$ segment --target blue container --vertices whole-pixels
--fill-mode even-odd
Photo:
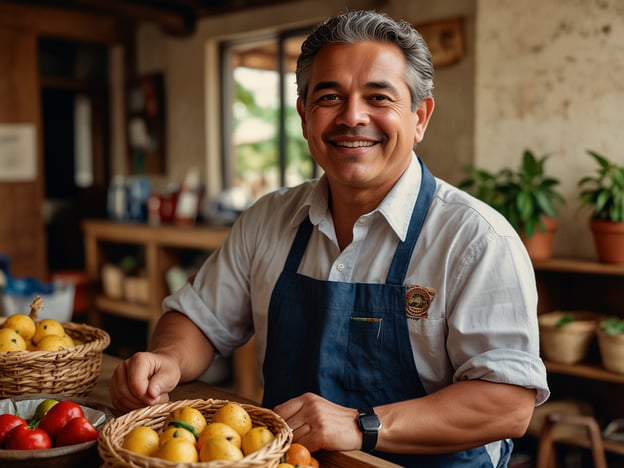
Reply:
[[[127,207],[127,217],[129,221],[146,222],[147,220],[147,205],[151,190],[151,183],[146,177],[130,177],[126,183],[128,200]]]

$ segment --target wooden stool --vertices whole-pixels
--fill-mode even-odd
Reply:
[[[554,436],[554,430],[557,425],[565,425],[580,426],[585,428],[589,437],[593,460],[595,468],[607,468],[606,460],[603,443],[599,426],[595,418],[588,416],[576,416],[564,415],[557,413],[551,413],[546,416],[540,436],[538,447],[538,454],[536,468],[553,468],[557,466],[555,454],[554,445],[557,440]]]

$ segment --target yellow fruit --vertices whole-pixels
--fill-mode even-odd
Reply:
[[[7,318],[2,326],[4,328],[10,328],[16,330],[21,337],[27,342],[32,338],[34,334],[36,329],[36,325],[34,321],[28,315],[22,314],[12,314]]]
[[[154,455],[156,457],[165,460],[182,463],[193,463],[198,461],[198,452],[194,443],[182,437],[172,438],[160,447]]]
[[[159,441],[161,446],[173,438],[184,438],[188,440],[193,443],[197,442],[196,441],[195,436],[189,431],[183,428],[174,427],[170,427],[164,431],[160,436],[160,440]]]
[[[140,426],[132,429],[126,436],[122,445],[123,448],[133,452],[134,453],[145,456],[152,456],[159,447],[159,434],[153,429],[146,426]]]
[[[71,348],[75,346],[74,339],[73,341],[72,337],[67,334],[64,334],[61,338],[64,340],[67,346],[67,348]]]
[[[44,337],[37,343],[36,348],[37,351],[57,351],[69,348],[66,342],[61,336],[55,335],[49,335]]]
[[[277,466],[277,468],[296,468],[295,465],[293,465],[289,463],[283,462],[284,463],[279,463]]]
[[[239,448],[241,448],[241,438],[236,430],[226,424],[219,422],[212,422],[206,426],[199,436],[196,446],[201,447],[206,440],[217,436],[224,437]]]
[[[26,343],[20,334],[15,330],[11,328],[0,328],[0,352],[8,352],[25,351],[27,347]]]
[[[246,410],[239,404],[234,402],[229,402],[224,405],[215,411],[212,418],[212,422],[221,422],[226,424],[235,429],[242,438],[252,427],[252,421],[250,416]]]
[[[61,323],[56,320],[52,319],[43,319],[38,323],[34,334],[32,340],[34,344],[38,345],[41,340],[46,336],[51,335],[63,336],[66,333]]]
[[[197,409],[187,405],[186,407],[178,408],[171,412],[166,419],[163,426],[163,430],[167,429],[170,422],[175,420],[184,422],[193,426],[198,434],[202,432],[206,426],[207,422],[203,414]]]
[[[206,440],[200,448],[199,455],[199,461],[211,461],[222,460],[233,461],[242,459],[244,456],[241,450],[232,443],[223,437],[214,437]]]
[[[252,428],[242,439],[241,447],[244,454],[246,456],[260,449],[274,440],[275,440],[275,435],[267,428],[262,426],[258,426]]]

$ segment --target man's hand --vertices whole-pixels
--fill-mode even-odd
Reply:
[[[148,352],[139,352],[122,362],[115,370],[109,384],[109,389],[112,402],[115,407],[122,411],[128,411],[150,405],[167,402],[169,398],[169,392],[175,388],[180,379],[180,370],[177,362],[173,359],[164,355]]]
[[[337,405],[313,393],[306,393],[275,407],[274,411],[284,418],[294,432],[294,441],[303,444],[312,452],[322,449],[329,450],[360,450],[362,442],[362,434],[357,425],[357,410]]]

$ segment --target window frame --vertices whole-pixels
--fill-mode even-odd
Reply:
[[[232,106],[234,95],[230,48],[246,44],[259,43],[265,41],[276,41],[278,58],[277,62],[278,82],[278,94],[279,103],[277,129],[277,159],[279,170],[279,185],[283,188],[286,184],[286,171],[287,167],[286,148],[287,144],[286,125],[286,91],[285,74],[287,73],[284,43],[292,37],[301,36],[307,36],[312,30],[314,26],[309,26],[286,29],[271,33],[261,33],[238,39],[232,39],[219,42],[220,84],[220,102],[219,106],[221,118],[220,132],[221,150],[221,173],[223,189],[228,189],[232,187],[233,173],[232,163],[234,155],[231,143],[233,132],[233,115]],[[318,176],[318,167],[314,162],[312,178]]]

